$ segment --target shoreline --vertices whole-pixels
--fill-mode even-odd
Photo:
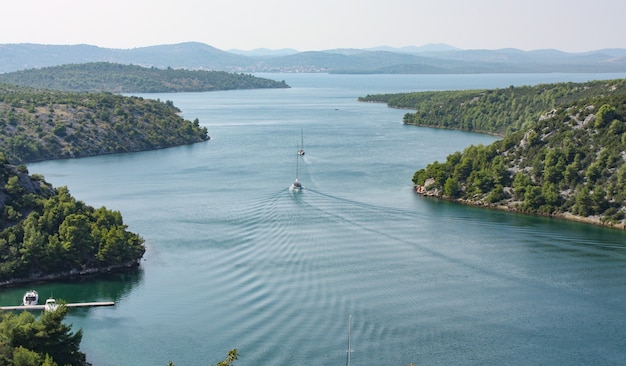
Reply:
[[[16,278],[3,281],[0,281],[0,288],[5,288],[23,284],[49,282],[66,279],[76,278],[109,273],[120,271],[135,269],[140,267],[140,259],[138,259],[124,264],[99,268],[93,268],[81,270],[75,270],[59,273],[35,276],[27,278]]]
[[[491,204],[484,202],[477,202],[461,199],[451,199],[438,196],[436,193],[429,193],[419,188],[422,186],[415,185],[413,190],[417,194],[423,197],[452,202],[458,204],[469,206],[513,213],[541,217],[545,217],[574,222],[582,223],[595,226],[622,231],[626,231],[626,222],[622,223],[616,223],[604,222],[598,217],[587,217],[577,216],[570,213],[544,214],[524,211],[512,206]]]

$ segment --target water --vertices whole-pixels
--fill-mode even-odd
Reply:
[[[66,321],[85,333],[80,346],[94,365],[166,365],[170,360],[179,365],[215,364],[233,347],[240,351],[239,365],[344,365],[348,339],[348,317],[352,314],[352,365],[453,365],[518,364],[609,365],[626,363],[626,234],[586,225],[466,207],[419,197],[411,191],[412,172],[471,144],[489,144],[494,137],[401,125],[403,111],[355,101],[368,93],[477,88],[621,77],[625,75],[434,75],[263,75],[288,82],[293,89],[142,95],[174,102],[188,119],[199,118],[212,137],[210,142],[157,151],[28,164],[29,172],[42,174],[56,186],[66,185],[78,200],[120,211],[130,229],[146,238],[147,251],[139,272],[24,286],[0,290],[0,304],[18,304],[25,290],[34,286],[43,298],[49,294],[68,301],[116,301],[115,307],[72,310]],[[306,190],[296,196],[287,190],[295,175],[295,155],[303,128],[305,154],[298,174]]]

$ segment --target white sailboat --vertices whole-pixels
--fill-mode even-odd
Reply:
[[[303,131],[301,128],[301,142],[300,149],[298,149],[298,155],[301,156],[305,155],[305,152],[303,148]]]
[[[299,169],[299,154],[297,154],[296,157],[296,176],[295,180],[291,185],[289,189],[293,192],[300,192],[302,188],[302,186],[298,179]]]

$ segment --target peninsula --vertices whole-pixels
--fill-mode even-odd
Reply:
[[[626,79],[584,83],[555,84],[499,90],[414,93],[404,96],[404,104],[398,103],[402,96],[368,96],[362,101],[386,101],[392,106],[406,106],[409,100],[422,100],[413,107],[419,112],[406,114],[403,122],[430,127],[451,128],[500,134],[504,137],[488,146],[470,146],[462,152],[456,152],[448,156],[445,162],[434,162],[415,172],[412,180],[419,194],[480,206],[587,222],[626,230],[626,86]]]
[[[137,266],[145,251],[144,240],[138,235],[128,231],[119,212],[109,210],[103,207],[96,209],[72,197],[66,187],[54,188],[40,175],[30,176],[25,166],[16,166],[9,163],[0,152],[0,226],[0,286],[26,282],[102,272]]]
[[[91,93],[66,92],[31,88],[0,83],[0,148],[6,159],[14,164],[45,160],[83,157],[107,154],[152,150],[210,140],[206,128],[199,125],[198,118],[192,122],[180,117],[180,110],[170,101],[165,102],[137,97],[129,97],[105,92]]]

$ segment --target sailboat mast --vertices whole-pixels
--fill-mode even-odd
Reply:
[[[351,321],[352,317],[350,313],[349,319],[348,344],[347,355],[346,366],[350,366],[351,356],[351,352],[353,352],[352,348],[351,347]]]
[[[301,129],[301,143],[298,150],[298,155],[303,155],[305,154],[303,144],[303,129]]]

